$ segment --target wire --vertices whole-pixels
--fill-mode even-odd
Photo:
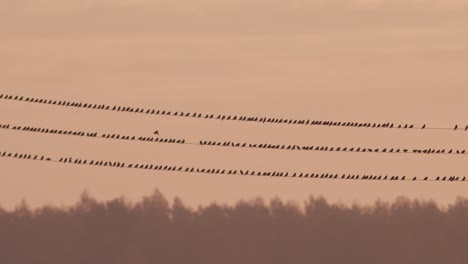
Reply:
[[[319,173],[291,172],[264,171],[254,170],[225,169],[217,168],[204,168],[180,166],[137,163],[132,163],[116,161],[91,160],[68,157],[63,157],[56,159],[36,154],[5,152],[0,152],[0,158],[8,158],[32,161],[39,161],[60,163],[84,166],[107,167],[121,169],[133,169],[159,171],[204,174],[226,175],[253,176],[291,178],[306,178],[317,179],[340,180],[357,180],[380,181],[407,181],[416,182],[420,181],[443,182],[466,182],[466,177],[447,176],[432,178],[427,177],[421,178],[416,177],[394,176],[343,174]]]
[[[456,125],[451,128],[445,127],[432,127],[424,125],[406,124],[399,124],[388,122],[382,122],[378,123],[370,122],[336,121],[285,118],[250,116],[246,116],[238,114],[233,115],[211,114],[204,114],[196,112],[188,112],[156,109],[140,107],[135,107],[88,103],[36,98],[16,95],[12,95],[0,94],[0,99],[7,100],[11,100],[20,102],[44,104],[65,107],[83,108],[101,111],[108,111],[163,116],[180,117],[198,119],[206,119],[222,121],[231,121],[246,122],[264,124],[266,123],[271,124],[296,125],[315,126],[338,127],[369,128],[403,129],[437,130],[468,131],[468,125],[463,128]]]
[[[388,154],[411,154],[434,155],[468,155],[468,151],[462,150],[426,148],[422,149],[395,148],[380,148],[358,147],[343,147],[300,145],[290,144],[252,143],[245,143],[230,141],[201,140],[197,142],[188,142],[184,139],[154,137],[132,136],[127,135],[92,132],[66,130],[49,128],[43,128],[27,126],[19,126],[7,124],[0,124],[0,129],[18,131],[46,134],[95,138],[99,138],[111,140],[132,141],[137,141],[151,143],[167,143],[189,145],[194,145],[211,147],[234,148],[244,148],[268,150],[299,151],[330,152],[365,153]]]

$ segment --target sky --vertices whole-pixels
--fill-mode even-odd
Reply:
[[[187,1],[111,0],[95,1],[22,0],[0,2],[0,93],[5,93],[65,100],[150,107],[182,111],[337,120],[426,124],[438,127],[467,126],[466,100],[468,93],[468,1],[457,0],[435,1],[344,0],[340,1],[192,0]],[[312,195],[343,203],[372,203],[377,199],[392,200],[399,196],[434,200],[443,206],[466,194],[467,183],[358,182],[146,172],[0,159],[0,205],[10,209],[24,199],[34,206],[73,204],[84,190],[100,199],[110,199],[123,195],[134,201],[158,188],[169,198],[180,196],[187,204],[195,206],[212,202],[232,203],[240,199],[280,197],[300,203]],[[189,166],[226,167],[266,170],[281,170],[417,176],[466,175],[466,156],[387,155],[340,153],[264,151],[252,149],[225,149],[124,142],[21,133],[0,130],[0,149],[15,152],[34,152],[57,156],[68,156],[177,164]],[[158,129],[162,136],[183,138],[193,141],[204,139],[319,145],[423,148],[427,147],[468,149],[467,132],[435,131],[370,130],[350,128],[303,127],[195,120],[102,112],[0,101],[1,123],[80,130],[147,135]]]

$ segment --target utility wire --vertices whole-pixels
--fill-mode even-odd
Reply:
[[[134,136],[111,133],[105,133],[78,131],[49,128],[44,128],[28,126],[21,126],[6,124],[0,124],[0,129],[35,133],[93,138],[100,138],[110,140],[131,141],[135,141],[151,143],[163,143],[189,145],[194,145],[210,147],[235,148],[288,151],[303,151],[326,152],[368,153],[383,154],[411,154],[434,155],[468,155],[468,151],[457,149],[441,149],[433,148],[415,149],[393,147],[383,148],[357,147],[341,147],[309,145],[283,144],[259,143],[252,143],[228,141],[201,140],[197,142],[188,142],[184,139],[168,138],[141,136]]]
[[[285,172],[273,171],[250,170],[215,168],[205,168],[169,165],[137,163],[133,163],[105,160],[93,160],[68,157],[63,157],[56,159],[42,155],[34,154],[9,152],[5,151],[0,151],[0,158],[8,158],[32,161],[41,161],[76,165],[81,166],[107,167],[121,169],[133,169],[153,171],[161,171],[200,174],[227,175],[250,176],[268,177],[297,178],[324,179],[333,180],[389,181],[394,182],[398,181],[415,182],[427,181],[436,182],[466,182],[466,177],[448,176],[438,176],[434,178],[426,177],[421,178],[415,177],[379,175],[338,174],[328,173]]]
[[[432,127],[425,124],[419,125],[403,123],[399,124],[390,122],[359,122],[349,121],[317,120],[289,118],[266,117],[254,116],[248,116],[237,114],[228,115],[178,111],[157,109],[141,107],[135,107],[112,105],[88,103],[89,102],[75,102],[69,101],[38,98],[15,95],[0,94],[0,99],[22,102],[52,105],[66,107],[82,108],[103,111],[123,112],[139,114],[176,117],[198,119],[205,119],[223,121],[229,121],[246,122],[264,124],[268,123],[271,124],[296,125],[313,126],[340,127],[367,128],[377,128],[396,129],[441,130],[464,131],[468,131],[468,125],[460,128],[457,124],[452,127]]]

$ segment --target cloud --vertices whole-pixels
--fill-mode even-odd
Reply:
[[[22,0],[0,4],[1,27],[3,34],[28,36],[35,35],[88,35],[111,34],[257,34],[313,34],[322,30],[359,30],[363,28],[384,28],[425,27],[446,26],[468,22],[467,1],[457,0],[444,1],[440,0],[360,0],[330,1],[317,0],[313,1],[297,0],[288,1],[244,0],[232,0],[224,1],[206,0],[198,1],[192,0],[183,2],[162,0],[158,1],[140,0],[135,1],[113,0],[94,1]]]

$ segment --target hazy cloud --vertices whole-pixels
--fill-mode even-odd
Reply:
[[[53,35],[146,34],[262,34],[313,34],[321,30],[361,30],[365,28],[380,28],[425,27],[430,28],[435,26],[448,25],[456,26],[468,21],[467,2],[458,0],[444,1],[439,0],[427,1],[350,0],[344,1],[268,1],[264,0],[246,1],[217,1],[211,0],[178,2],[170,1],[148,1],[144,0],[134,1],[113,0],[99,1],[62,1],[52,0],[24,1],[9,1],[0,5],[3,35],[38,36]]]

